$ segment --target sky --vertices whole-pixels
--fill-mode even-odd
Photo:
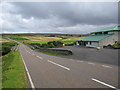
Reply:
[[[86,34],[97,30],[103,28],[115,25],[117,25],[118,21],[118,3],[116,2],[1,2],[0,5],[0,26],[2,31],[0,31],[0,33],[53,33],[72,34]]]

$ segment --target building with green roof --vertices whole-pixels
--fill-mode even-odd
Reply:
[[[83,46],[94,47],[101,47],[109,45],[112,45],[118,41],[119,41],[118,38],[119,40],[120,32],[120,25],[116,26],[114,26],[106,28],[101,29],[94,32],[91,32],[91,36],[90,36],[77,40],[77,45]]]

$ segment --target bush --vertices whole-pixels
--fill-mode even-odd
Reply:
[[[19,44],[16,43],[14,42],[5,42],[4,44],[3,42],[0,48],[0,52],[1,54],[0,55],[4,55],[10,52],[12,47]]]
[[[63,46],[63,43],[59,41],[51,41],[46,44],[50,45],[48,44],[52,44],[56,47],[60,47]]]
[[[113,46],[113,47],[118,48],[120,48],[120,42],[116,42]]]
[[[55,47],[53,43],[49,43],[51,44],[48,44],[49,48],[51,48]]]
[[[66,46],[72,46],[76,45],[76,42],[72,42],[74,43],[66,44],[64,45]]]
[[[42,44],[41,47],[44,48],[48,48],[49,47],[48,44]]]
[[[50,48],[59,47],[63,46],[63,43],[59,41],[51,41],[46,44],[33,43],[29,44],[32,46],[36,48],[37,50],[39,47],[44,48]]]
[[[4,55],[8,53],[9,51],[10,53],[11,46],[3,46],[2,49],[2,55]]]

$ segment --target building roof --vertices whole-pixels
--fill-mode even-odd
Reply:
[[[91,33],[94,33],[101,32],[114,31],[119,31],[120,29],[120,25],[116,25],[118,26],[114,26],[101,29],[94,32]]]
[[[99,35],[94,35],[90,36],[77,40],[78,41],[99,41],[103,39],[113,35],[114,34],[106,34],[102,35],[98,34]]]

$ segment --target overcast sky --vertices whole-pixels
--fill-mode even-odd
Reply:
[[[118,21],[118,9],[117,2],[75,2],[43,2],[4,2],[0,3],[0,8],[2,8],[2,10],[0,12],[0,27],[2,27],[2,33],[30,33],[34,32],[43,33],[65,33],[78,34],[82,34],[89,33],[98,29],[115,25],[117,25]]]

